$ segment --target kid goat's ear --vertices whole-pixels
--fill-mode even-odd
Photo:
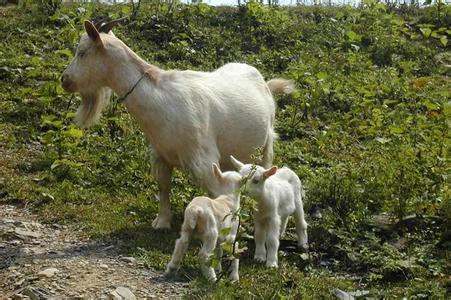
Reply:
[[[264,174],[263,172],[264,178],[267,178],[275,174],[277,170],[277,168],[278,167],[274,166],[269,169],[265,170]]]
[[[87,20],[84,22],[84,26],[87,33],[90,38],[97,43],[102,44],[102,43],[99,32],[96,28],[94,24]]]
[[[230,158],[233,166],[237,171],[241,171],[240,170],[244,165],[243,163],[236,159],[231,155],[230,154]]]
[[[213,163],[212,165],[213,173],[218,179],[222,178],[222,173],[220,169],[217,164]]]

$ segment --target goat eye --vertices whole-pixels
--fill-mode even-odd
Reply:
[[[86,51],[80,51],[78,54],[78,55],[81,59],[86,53]]]
[[[254,184],[258,184],[259,182],[259,180],[255,178],[253,179],[252,180],[253,185]]]

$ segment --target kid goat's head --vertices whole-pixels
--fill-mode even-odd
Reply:
[[[212,165],[214,175],[218,181],[219,184],[214,196],[216,197],[220,195],[229,195],[233,194],[235,196],[239,194],[242,183],[242,177],[239,173],[234,171],[230,171],[222,172],[218,166],[214,162]]]
[[[98,24],[95,25],[89,21],[84,22],[86,33],[81,36],[76,52],[75,57],[71,63],[62,74],[62,86],[66,91],[80,93],[82,100],[80,107],[78,108],[75,120],[80,127],[88,127],[94,124],[99,120],[102,109],[106,106],[111,95],[111,81],[114,80],[111,75],[118,64],[126,55],[126,46],[110,32],[111,28],[121,20],[115,20],[102,25]]]
[[[251,196],[257,196],[258,198],[260,192],[262,191],[262,187],[266,179],[273,175],[278,171],[276,166],[266,169],[260,166],[256,166],[251,164],[245,164],[236,159],[231,155],[231,161],[235,169],[239,172],[241,176],[246,177],[244,176],[249,176],[246,185],[247,189]]]

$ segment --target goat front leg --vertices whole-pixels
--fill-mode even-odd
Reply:
[[[266,260],[265,235],[266,237],[265,230],[265,226],[264,222],[257,219],[255,220],[254,231],[255,249],[254,260],[258,261],[259,262],[265,262]]]
[[[278,255],[280,232],[280,226],[281,222],[279,217],[278,216],[270,218],[267,224],[267,234],[266,238],[267,254],[266,266],[271,267],[278,268]]]
[[[232,282],[238,282],[239,280],[239,259],[234,257],[231,258],[231,263],[229,276],[229,280]],[[235,249],[239,249],[239,245],[238,242],[235,242]],[[236,239],[235,238],[234,236],[232,242]],[[232,255],[234,255],[233,253]]]
[[[171,178],[173,167],[167,163],[161,158],[157,158],[154,162],[153,171],[159,186],[159,194],[158,196],[160,204],[159,208],[159,212],[157,216],[152,223],[153,229],[170,229],[172,216],[171,209],[170,199],[169,198],[171,182]]]
[[[222,266],[223,250],[219,242],[218,243],[216,246],[215,253],[216,257],[218,260],[218,264],[216,268],[216,272],[219,273],[223,272],[222,271]]]

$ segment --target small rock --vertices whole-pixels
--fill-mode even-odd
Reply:
[[[99,267],[103,269],[108,269],[109,268],[108,265],[104,264],[100,264]]]
[[[101,252],[106,251],[113,249],[115,247],[112,245],[105,247],[101,249],[103,251]]]
[[[59,272],[59,270],[55,268],[48,268],[44,270],[43,270],[38,273],[38,275],[40,278],[45,277],[49,278],[54,276],[55,274]]]
[[[21,294],[16,294],[12,296],[12,300],[27,300],[32,299],[29,296]]]
[[[23,278],[15,282],[15,288],[21,287],[25,281],[25,278]]]
[[[108,294],[108,299],[113,300],[136,300],[136,297],[128,288],[124,287],[117,287],[114,291]]]
[[[12,240],[8,243],[14,246],[17,246],[23,243],[19,240]]]
[[[16,236],[22,239],[29,238],[39,238],[41,235],[41,233],[32,231],[26,230],[19,228],[15,228],[15,232]]]
[[[28,287],[22,291],[22,294],[27,296],[32,300],[38,300],[42,297],[47,297],[49,296],[45,293],[34,288]]]
[[[136,259],[133,257],[121,257],[120,260],[125,262],[133,264],[136,263]]]

